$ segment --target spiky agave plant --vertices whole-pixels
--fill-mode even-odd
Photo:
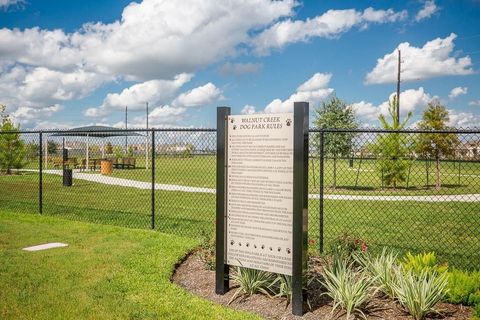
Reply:
[[[415,274],[413,270],[404,271],[401,267],[395,271],[397,280],[397,284],[395,287],[395,295],[399,302],[410,314],[415,320],[422,320],[428,313],[437,312],[434,308],[436,304],[444,298],[447,292],[447,288],[448,282],[446,273],[438,274],[437,273],[433,274],[428,271],[422,271],[418,274]]]
[[[248,268],[241,267],[237,267],[235,273],[231,276],[231,280],[239,286],[239,287],[234,294],[228,303],[229,304],[241,295],[250,296],[256,293],[262,293],[270,296],[269,288],[272,281],[273,281],[273,277],[272,273],[267,272]]]
[[[324,269],[324,275],[322,283],[326,290],[324,294],[333,299],[333,306],[332,313],[339,307],[345,310],[346,314],[346,319],[350,319],[351,315],[356,314],[366,319],[364,312],[363,312],[368,303],[369,298],[375,289],[373,285],[375,278],[369,275],[364,272],[355,270],[352,265],[346,262],[345,260],[335,259],[332,264]]]

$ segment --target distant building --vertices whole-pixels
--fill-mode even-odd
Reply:
[[[480,160],[480,141],[476,140],[478,141],[472,141],[460,144],[456,149],[456,157],[461,159],[472,160]]]

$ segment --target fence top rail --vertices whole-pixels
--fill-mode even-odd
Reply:
[[[346,129],[324,128],[326,129],[320,128],[310,128],[308,132],[315,133],[319,133],[323,132],[330,133],[411,133],[409,134],[416,133],[427,133],[446,134],[450,133],[465,134],[476,134],[480,133],[480,129],[462,129],[440,130],[432,130],[410,129],[397,130],[379,129],[372,128],[354,129]]]
[[[147,129],[143,128],[138,128],[122,129],[99,130],[77,130],[73,131],[70,129],[57,129],[35,130],[20,130],[4,132],[0,130],[0,134],[37,134],[41,133],[46,134],[54,134],[63,133],[67,134],[76,133],[100,133],[104,132],[113,133],[156,132],[216,132],[216,128],[151,128]],[[413,129],[393,130],[369,128],[353,129],[318,128],[309,128],[309,133],[322,133],[320,132],[328,133],[407,133],[411,134],[416,133],[429,133],[446,134],[450,133],[463,134],[480,134],[480,128],[474,129],[462,129],[440,130],[427,130]]]
[[[0,134],[4,133],[7,134],[37,134],[41,133],[46,134],[54,134],[63,133],[67,134],[86,133],[84,134],[93,133],[101,133],[105,132],[112,133],[140,132],[203,132],[216,132],[216,129],[212,128],[164,128],[136,129],[132,128],[130,129],[120,129],[98,130],[77,130],[73,131],[69,129],[62,129],[54,130],[56,129],[48,130],[20,130],[4,132],[0,131]]]

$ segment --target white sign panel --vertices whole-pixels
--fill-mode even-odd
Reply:
[[[293,196],[293,112],[284,114],[242,115],[228,117],[227,152],[227,193],[226,198],[227,222],[227,244],[226,248],[227,264],[268,271],[288,275],[292,275],[292,250]]]

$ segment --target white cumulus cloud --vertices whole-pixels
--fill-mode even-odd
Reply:
[[[51,106],[40,108],[24,107],[26,106],[19,107],[16,111],[11,114],[11,117],[14,122],[18,124],[25,125],[33,123],[45,118],[50,118],[54,114],[62,109],[62,106],[57,104]]]
[[[147,101],[153,105],[158,104],[163,104],[173,97],[176,92],[186,83],[190,81],[193,76],[192,74],[180,74],[171,80],[151,80],[136,84],[124,89],[119,93],[109,93],[105,98],[99,107],[90,108],[85,111],[85,115],[91,117],[97,117],[104,116],[114,110],[123,110],[127,106],[132,111],[144,109]]]
[[[22,5],[25,3],[25,0],[0,0],[0,9],[6,9],[11,6],[15,6]]]
[[[400,114],[404,116],[411,112],[413,113],[419,109],[424,109],[433,98],[429,93],[426,92],[422,86],[417,89],[409,89],[400,93]],[[380,114],[388,115],[389,100],[390,102],[397,93],[390,94],[389,99],[376,106],[369,102],[362,101],[357,103],[353,103],[351,106],[359,117],[369,120],[376,120]]]
[[[292,112],[294,102],[309,102],[311,106],[319,103],[333,93],[334,89],[328,87],[332,75],[328,73],[315,73],[313,76],[298,87],[297,91],[285,100],[275,99],[266,106],[264,110],[265,113],[273,113]]]
[[[459,111],[451,109],[449,109],[449,120],[448,125],[452,127],[461,128],[478,128],[479,126],[480,120],[480,116],[479,115],[468,112]]]
[[[439,10],[434,0],[429,0],[425,1],[424,5],[418,12],[415,17],[415,21],[420,21],[430,17]]]
[[[310,39],[315,37],[328,38],[334,38],[351,29],[356,26],[364,28],[373,23],[381,24],[403,20],[408,16],[406,11],[395,12],[393,9],[383,10],[377,10],[370,7],[361,12],[354,9],[336,10],[329,10],[321,15],[303,20],[293,20],[289,19],[282,21],[276,23],[251,40],[251,44],[256,54],[261,55],[268,55],[272,49],[280,49],[291,43],[308,41]]]
[[[7,105],[10,112],[15,112],[18,108],[25,107],[35,109],[44,110],[48,106],[60,104],[66,101],[84,98],[90,94],[110,78],[80,69],[73,70],[69,72],[56,71],[43,67],[28,67],[20,65],[6,68],[0,75],[0,103]],[[41,113],[36,113],[39,117]],[[50,116],[48,112],[45,116]]]
[[[80,30],[70,33],[59,30],[44,30],[37,27],[23,30],[4,28],[0,30],[0,62],[18,63],[65,70],[81,67],[89,71],[140,80],[167,79],[179,73],[190,72],[235,54],[239,44],[247,43],[250,37],[250,32],[267,26],[282,17],[292,15],[296,2],[292,0],[281,1],[259,0],[208,1],[200,0],[170,1],[144,0],[140,3],[132,2],[124,8],[121,19],[108,24],[100,23],[87,23]]]
[[[392,52],[377,60],[377,63],[373,70],[367,74],[365,82],[368,84],[373,84],[392,83],[396,81],[398,56],[397,49],[401,50],[402,62],[402,81],[407,81],[452,75],[465,75],[474,73],[470,56],[458,57],[452,56],[456,34],[452,33],[447,38],[437,38],[426,43],[421,47],[416,47],[412,46],[407,42],[402,43]]]
[[[177,107],[200,107],[208,105],[216,101],[223,99],[222,91],[210,82],[202,86],[197,87],[187,92],[181,94],[176,98],[172,101],[172,106]]]
[[[456,87],[451,90],[449,96],[447,96],[451,99],[453,99],[461,95],[467,94],[468,90],[468,88],[466,87]]]
[[[471,106],[480,106],[480,100],[472,100],[474,101],[470,101],[469,104]]]
[[[242,109],[240,113],[246,115],[251,115],[256,113],[256,108],[254,106],[250,105],[246,104],[248,105],[245,105]]]

